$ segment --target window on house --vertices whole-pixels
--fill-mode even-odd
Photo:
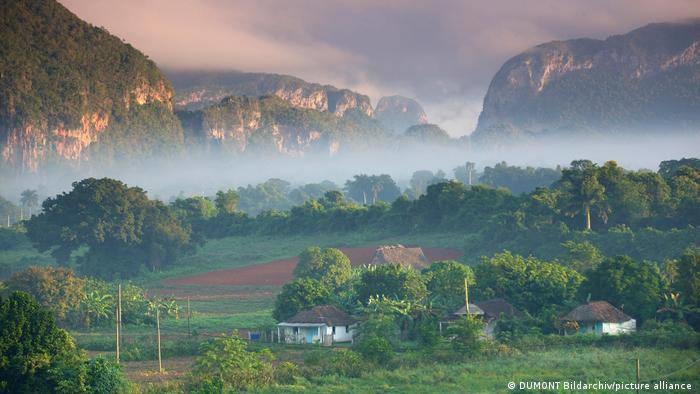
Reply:
[[[349,332],[349,326],[345,326],[346,333],[347,332]]]
[[[332,328],[332,334],[335,335],[336,333],[336,328],[334,325]]]

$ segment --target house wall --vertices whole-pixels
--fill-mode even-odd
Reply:
[[[616,335],[624,333],[630,333],[636,331],[636,320],[634,319],[628,320],[630,321],[619,323],[603,323],[602,332],[603,333],[612,335]]]
[[[333,335],[333,342],[348,342],[352,340],[354,333],[354,326],[347,327],[345,326],[335,326],[335,334],[333,334],[333,327],[325,327],[325,331],[323,331],[325,335]]]
[[[322,340],[321,335],[328,327],[324,326],[320,327],[284,327],[282,331],[286,343],[318,343]]]

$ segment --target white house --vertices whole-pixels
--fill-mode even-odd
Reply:
[[[356,321],[344,312],[333,306],[327,305],[317,306],[309,310],[305,310],[298,313],[292,317],[278,324],[278,337],[280,342],[295,343],[321,343],[325,345],[330,345],[334,342],[350,342],[353,338]]]
[[[606,301],[594,301],[576,308],[560,319],[563,323],[564,330],[565,334],[572,332],[603,334],[616,335],[623,333],[628,333],[636,331],[636,320],[632,318]]]

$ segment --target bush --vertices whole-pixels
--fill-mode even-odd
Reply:
[[[274,373],[274,377],[275,381],[279,384],[293,384],[297,377],[301,375],[299,368],[296,364],[286,361],[281,363],[275,368]]]
[[[483,336],[484,323],[476,318],[469,316],[465,316],[449,326],[447,331],[451,339],[453,350],[458,354],[469,356],[474,356],[482,353],[485,346]]]
[[[373,335],[372,336],[366,337],[355,346],[357,350],[366,360],[380,364],[385,364],[391,361],[394,356],[394,351],[389,341],[385,338]]]
[[[88,392],[98,394],[102,393],[107,394],[122,392],[126,391],[129,385],[123,374],[119,365],[114,362],[101,357],[90,360],[87,364],[87,369],[86,384]]]
[[[330,359],[329,367],[328,370],[329,374],[335,374],[346,377],[356,378],[361,376],[364,371],[365,367],[359,354],[351,350],[342,350],[336,352]]]
[[[220,338],[202,345],[201,355],[197,360],[189,377],[188,390],[194,392],[206,393],[234,391],[241,391],[268,386],[273,381],[274,373],[272,364],[273,356],[267,348],[259,352],[252,352],[247,350],[247,343],[235,334],[228,337]]]
[[[440,338],[438,327],[438,323],[431,319],[423,320],[418,323],[415,331],[417,340],[420,346],[427,348],[431,348],[435,347],[438,343]]]

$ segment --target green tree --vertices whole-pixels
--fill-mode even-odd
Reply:
[[[598,248],[588,241],[578,242],[571,240],[569,240],[561,244],[567,251],[565,262],[568,267],[574,269],[580,273],[584,273],[596,267],[604,258]]]
[[[626,256],[619,256],[605,260],[593,270],[589,272],[588,277],[582,288],[582,295],[590,294],[592,300],[604,300],[624,310],[624,312],[640,321],[654,317],[665,291],[660,270],[655,264],[648,262],[638,262]]]
[[[671,286],[676,291],[681,295],[686,302],[696,307],[700,307],[700,252],[696,249],[690,249],[683,254],[675,263],[676,271],[677,269],[676,279]]]
[[[451,260],[435,262],[423,270],[422,274],[425,279],[427,288],[430,293],[432,301],[446,310],[453,310],[460,305],[464,304],[465,300],[465,292],[464,283],[466,278],[470,287],[476,283],[473,271],[467,265]]]
[[[27,222],[27,235],[39,251],[51,250],[51,254],[62,264],[66,264],[75,250],[85,247],[87,251],[77,259],[83,272],[107,278],[135,275],[143,266],[155,271],[164,265],[172,264],[179,256],[194,249],[195,245],[191,239],[189,229],[181,224],[169,208],[158,201],[149,200],[142,189],[128,186],[119,181],[106,178],[100,179],[89,178],[73,184],[73,190],[43,201],[43,212]]]
[[[230,189],[226,191],[218,191],[216,195],[215,201],[216,207],[220,213],[225,213],[230,214],[235,213],[240,198],[236,191]]]
[[[447,330],[454,351],[458,354],[464,356],[475,356],[480,354],[485,347],[484,338],[484,329],[485,323],[478,318],[468,315],[450,324]]]
[[[273,178],[255,186],[249,185],[245,187],[240,187],[236,190],[239,197],[238,205],[238,209],[250,215],[256,215],[265,210],[275,209],[278,210],[287,210],[293,205],[287,196],[289,191],[290,184],[283,180]]]
[[[33,216],[32,215],[32,209],[38,206],[39,202],[37,191],[28,189],[21,193],[20,201],[23,206],[29,208],[29,217]]]
[[[130,385],[128,381],[122,373],[120,365],[103,357],[96,357],[87,362],[86,381],[86,392],[93,394],[110,394],[127,392]]]
[[[380,312],[370,312],[365,321],[360,324],[355,342],[353,346],[366,360],[376,363],[380,365],[384,365],[394,357],[394,346],[398,345],[399,332],[399,328],[394,317]]]
[[[428,294],[424,281],[420,274],[411,268],[402,266],[397,264],[386,264],[388,265],[370,266],[362,274],[356,288],[358,298],[362,303],[366,304],[372,296],[382,296],[391,299],[413,301],[423,300]]]
[[[308,278],[315,279],[325,286],[331,289],[336,289],[345,283],[351,276],[351,264],[349,258],[341,251],[337,249],[331,248],[322,249],[318,247],[310,247],[303,251],[299,257],[299,261],[294,269],[293,273],[296,278]]]
[[[194,236],[192,238],[193,242],[203,243],[204,239],[208,232],[209,226],[209,220],[213,218],[217,215],[217,209],[210,199],[200,196],[186,198],[179,198],[170,204],[170,208],[179,221],[191,228]]]
[[[66,331],[59,329],[49,311],[45,310],[26,293],[14,292],[7,298],[0,297],[0,393],[11,393],[53,392],[65,384],[72,384],[72,392],[84,392],[84,385],[81,379],[62,384],[63,377],[72,375],[76,367],[76,351],[72,340]]]
[[[557,263],[545,262],[533,257],[523,257],[506,251],[495,255],[491,258],[484,257],[479,265],[475,269],[475,275],[478,280],[474,295],[485,298],[492,297],[501,297],[506,299],[517,307],[524,309],[532,313],[537,313],[544,309],[553,305],[561,305],[574,300],[584,277],[574,270],[564,267]]]
[[[539,187],[548,187],[554,182],[558,180],[561,174],[560,169],[541,168],[509,166],[506,162],[501,162],[492,167],[486,166],[483,173],[479,179],[481,183],[494,187],[503,187],[509,189],[513,194],[518,195],[522,193],[528,193]]]
[[[300,278],[284,285],[281,292],[277,297],[275,304],[275,308],[273,311],[273,317],[278,321],[283,321],[288,318],[303,310],[328,303],[331,297],[331,291],[317,280],[308,278]]]
[[[75,276],[73,272],[66,268],[42,267],[31,267],[15,274],[5,283],[10,291],[21,291],[31,295],[44,308],[52,312],[55,318],[61,323],[65,323],[72,319],[78,318],[77,312],[85,295],[84,288],[84,280]]]
[[[353,176],[353,180],[348,180],[344,186],[350,198],[364,205],[377,203],[378,201],[391,202],[398,198],[401,194],[400,190],[392,178],[388,174],[370,176],[365,174],[362,174]]]
[[[193,224],[216,216],[217,208],[208,198],[200,196],[194,196],[196,197],[184,198],[178,198],[171,204],[171,208],[179,219],[187,223]]]
[[[675,176],[679,169],[683,167],[688,167],[700,170],[700,159],[696,158],[685,158],[678,160],[674,160],[662,161],[659,166],[659,170],[658,172],[663,178],[670,179]]]
[[[591,210],[596,209],[600,218],[606,223],[610,210],[605,193],[605,187],[598,181],[598,173],[596,165],[589,161],[585,160],[580,160],[571,162],[571,167],[562,171],[562,177],[558,183],[558,188],[564,192],[564,206],[563,211],[573,217],[583,213],[585,220],[585,230],[591,230]]]
[[[435,174],[431,171],[427,170],[421,170],[413,173],[413,174],[409,183],[414,196],[412,197],[416,198],[423,194],[427,191],[427,187],[433,184],[441,183],[446,181],[445,177],[445,173],[440,170],[438,170]]]
[[[200,351],[200,355],[197,359],[188,380],[188,391],[202,393],[246,391],[265,387],[273,383],[274,371],[272,363],[274,358],[271,352],[267,349],[257,352],[248,351],[246,342],[236,335],[226,337],[203,343]]]

